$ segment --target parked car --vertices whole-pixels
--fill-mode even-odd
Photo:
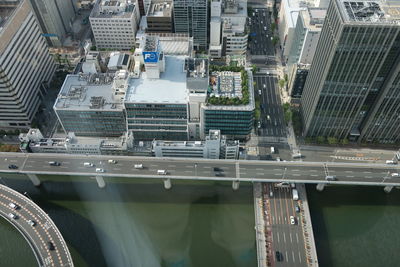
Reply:
[[[290,216],[290,223],[291,225],[295,225],[296,224],[296,220],[295,220],[294,216]]]

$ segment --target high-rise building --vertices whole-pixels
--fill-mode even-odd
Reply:
[[[301,109],[304,125],[304,134],[308,136],[324,136],[357,141],[398,142],[400,138],[400,59],[400,19],[399,12],[393,12],[396,7],[391,6],[390,2],[374,1],[358,1],[332,0],[330,4],[308,77],[304,89],[301,100]]]
[[[150,5],[149,9],[147,11],[147,17],[146,15],[147,23],[147,27],[146,32],[159,33],[173,33],[173,28],[172,1],[164,1],[166,0],[161,1],[153,0]]]
[[[48,45],[58,47],[62,46],[64,40],[67,34],[67,33],[71,32],[71,25],[73,20],[75,16],[76,8],[76,0],[30,0],[35,14],[38,20],[40,26],[45,37],[47,41]]]
[[[45,84],[51,79],[55,69],[55,65],[53,60],[49,53],[45,40],[41,34],[41,31],[28,0],[22,0],[18,1],[0,1],[0,92],[1,96],[0,111],[0,128],[29,128],[41,102],[42,95],[46,93]]]
[[[188,33],[193,39],[193,45],[196,50],[203,50],[207,49],[208,40],[207,35],[208,11],[207,13],[208,1],[206,0],[174,0],[174,27],[176,33]]]
[[[135,36],[139,24],[140,18],[139,6],[137,1],[123,0],[97,0],[89,18],[96,44],[98,48],[112,49],[129,50],[135,46]]]

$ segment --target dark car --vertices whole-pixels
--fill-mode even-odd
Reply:
[[[13,164],[12,164],[7,167],[10,169],[18,169],[18,166],[17,166]]]
[[[222,172],[223,170],[221,168],[215,167],[213,168],[214,172]]]
[[[224,177],[224,174],[220,172],[216,172],[215,175],[215,176],[220,177]]]
[[[62,164],[56,161],[51,161],[50,160],[49,165],[54,166],[59,166]]]
[[[283,255],[278,251],[276,251],[276,260],[280,262],[283,261]]]
[[[49,250],[55,250],[55,248],[54,244],[50,241],[48,241],[47,246]]]
[[[295,207],[295,211],[298,212],[300,212],[300,208],[297,204]]]

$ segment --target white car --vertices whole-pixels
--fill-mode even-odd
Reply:
[[[103,173],[104,171],[104,169],[100,168],[96,168],[96,172]]]
[[[257,127],[260,129],[261,127],[261,122],[259,120],[258,123]]]
[[[266,88],[266,84],[263,84],[263,88]]]
[[[18,208],[19,207],[15,204],[11,202],[9,203],[9,207],[11,207],[13,209],[17,210]]]
[[[12,219],[17,219],[18,217],[16,214],[10,213],[9,212],[8,217]]]
[[[134,164],[134,168],[137,169],[143,169],[143,164]]]
[[[30,220],[26,221],[30,224],[28,225],[31,225],[33,228],[36,224],[36,222],[32,220]]]
[[[391,176],[394,177],[399,177],[400,175],[399,173],[391,173]]]
[[[108,163],[112,164],[116,164],[118,162],[115,160],[110,159],[109,161],[108,159]]]
[[[290,223],[291,225],[295,225],[296,223],[294,216],[290,216]]]

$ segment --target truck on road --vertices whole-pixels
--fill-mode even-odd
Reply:
[[[293,189],[292,192],[293,200],[297,201],[299,198],[299,197],[297,189]]]

